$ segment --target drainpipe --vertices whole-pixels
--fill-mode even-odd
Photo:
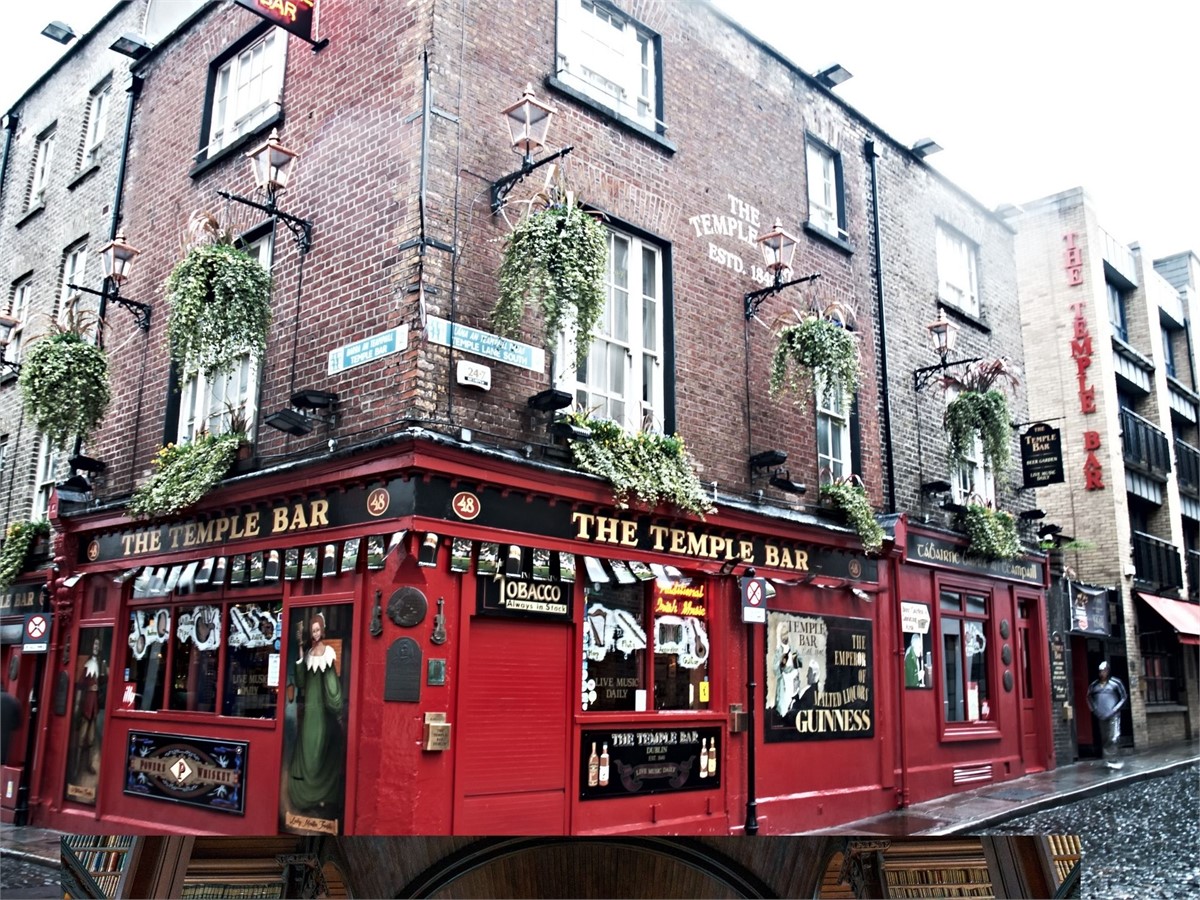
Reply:
[[[109,229],[109,241],[114,240],[118,232],[123,208],[123,198],[133,119],[136,103],[140,95],[144,81],[140,76],[131,74],[131,82],[127,92],[127,103],[121,148],[118,157],[118,166],[112,212]],[[103,321],[106,309],[107,291],[100,298],[98,309],[98,318]]]
[[[0,155],[0,197],[2,199],[6,182],[7,168],[15,132],[19,124],[19,117],[17,113],[10,111],[5,118],[5,134],[2,155]]]
[[[871,176],[872,226],[878,325],[880,353],[880,367],[882,387],[884,439],[883,446],[887,471],[887,512],[895,514],[897,505],[896,492],[896,481],[892,441],[890,381],[888,362],[886,316],[884,298],[884,280],[882,264],[877,163],[878,153],[873,139],[866,139],[864,146],[864,154],[869,163]]]

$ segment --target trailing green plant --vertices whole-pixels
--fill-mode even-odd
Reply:
[[[36,521],[15,521],[8,526],[4,543],[0,551],[0,588],[7,588],[24,570],[29,553],[38,537],[48,537],[50,532],[48,520],[43,519]]]
[[[159,450],[152,462],[153,471],[149,479],[135,490],[128,504],[128,511],[131,516],[145,518],[168,516],[193,505],[217,486],[226,475],[236,458],[239,446],[246,441],[246,434],[238,432],[228,432],[216,435],[203,432],[188,443],[167,445]]]
[[[598,220],[569,198],[569,202],[552,205],[523,217],[507,237],[499,273],[499,295],[490,317],[491,326],[498,335],[513,337],[519,334],[526,304],[537,303],[542,315],[544,345],[551,347],[565,326],[572,323],[577,335],[577,363],[585,360],[590,348],[590,335],[604,309],[606,298],[604,279],[607,262],[607,233]]]
[[[590,438],[569,441],[574,461],[580,470],[604,478],[612,485],[617,508],[628,508],[632,498],[652,509],[664,501],[702,518],[713,508],[694,470],[694,465],[682,438],[645,432],[630,434],[614,422],[577,413],[566,417],[573,423],[591,430]]]
[[[1011,560],[1020,556],[1021,550],[1015,517],[1006,511],[993,509],[985,504],[975,503],[968,503],[962,515],[963,525],[969,539],[968,554],[991,560]]]
[[[1003,389],[1005,382],[1014,387],[1019,383],[1004,358],[976,362],[966,367],[961,375],[945,379],[943,385],[948,389],[956,386],[958,393],[947,405],[943,421],[948,436],[950,457],[954,463],[961,463],[971,457],[976,435],[981,436],[984,456],[996,474],[1006,472],[1011,460],[1011,427],[1006,395]]]
[[[168,337],[173,359],[189,374],[199,371],[208,376],[219,370],[228,369],[246,354],[262,357],[265,352],[270,320],[271,277],[264,267],[245,252],[222,240],[192,246],[168,277],[165,288],[169,308]]]
[[[857,341],[853,333],[838,321],[820,316],[809,316],[798,323],[785,326],[779,333],[771,363],[769,389],[772,396],[784,391],[791,391],[802,396],[815,394],[819,375],[826,392],[839,388],[848,396],[852,396],[859,383],[859,351]]]
[[[876,518],[865,488],[858,476],[852,475],[845,478],[837,479],[822,483],[820,490],[820,501],[842,511],[862,542],[864,552],[877,553],[882,547],[884,533]]]
[[[54,320],[51,332],[32,343],[22,360],[19,378],[24,407],[39,431],[46,435],[56,447],[62,448],[77,435],[86,438],[102,419],[111,400],[108,359],[104,351],[84,335],[85,326],[82,316],[69,311],[64,324]]]

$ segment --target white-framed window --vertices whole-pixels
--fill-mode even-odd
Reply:
[[[25,330],[29,313],[33,287],[33,280],[32,275],[27,275],[14,283],[9,310],[10,317],[17,320],[17,324],[13,327],[8,344],[4,352],[4,359],[10,362],[19,363],[21,359]]]
[[[281,107],[286,54],[286,33],[272,27],[264,35],[217,66],[212,73],[208,142],[201,155],[206,158],[246,134],[252,132]]]
[[[810,135],[806,139],[806,160],[809,205],[808,224],[827,234],[843,240],[847,236],[840,154],[821,141]]]
[[[608,233],[608,257],[605,281],[607,296],[605,309],[592,335],[590,350],[584,363],[574,367],[576,335],[569,331],[560,338],[557,365],[563,370],[558,380],[559,387],[573,394],[578,408],[596,417],[607,418],[632,431],[662,431],[665,416],[663,323],[664,319],[664,265],[662,248],[640,238],[609,228]]]
[[[31,209],[44,203],[46,189],[53,164],[56,130],[56,125],[52,125],[37,138],[34,154],[34,161],[31,173],[30,187],[27,195],[26,210]]]
[[[839,479],[852,474],[851,450],[850,407],[852,400],[837,382],[826,390],[826,380],[818,374],[816,389],[816,400],[818,471],[828,471],[832,478]]]
[[[90,92],[85,117],[82,149],[78,167],[82,168],[94,161],[95,157],[103,142],[106,132],[106,121],[108,117],[111,93],[111,80],[109,76]]]
[[[978,318],[980,312],[977,270],[977,246],[964,236],[939,223],[937,227],[936,242],[939,289],[939,300]]]
[[[567,84],[626,117],[654,131],[660,130],[661,119],[657,96],[657,79],[659,44],[658,36],[637,24],[623,13],[599,0],[558,0],[557,75]]]
[[[38,455],[36,467],[35,488],[32,502],[33,506],[31,520],[35,521],[48,517],[51,493],[56,482],[56,474],[63,456],[62,452],[54,448],[49,437],[40,434]]]
[[[955,503],[962,505],[982,499],[987,504],[995,505],[995,483],[993,471],[983,452],[982,438],[977,434],[973,445],[969,451],[967,458],[959,462],[953,471],[952,484],[952,496]]]
[[[246,353],[230,369],[214,373],[210,378],[201,372],[195,373],[186,379],[182,385],[177,430],[177,442],[182,443],[191,442],[202,430],[215,435],[231,430],[234,425],[245,430],[248,436],[253,437],[258,403],[259,359]],[[271,267],[272,239],[270,233],[248,243],[242,248],[269,271]]]
[[[1114,334],[1124,342],[1128,342],[1128,325],[1125,293],[1116,286],[1110,282],[1106,282],[1106,294],[1110,323]]]
[[[86,240],[80,242],[64,250],[62,278],[58,307],[58,316],[60,324],[65,324],[69,312],[73,305],[75,313],[90,312],[93,316],[98,312],[95,295],[79,293],[71,288],[71,284],[84,285],[87,251]]]

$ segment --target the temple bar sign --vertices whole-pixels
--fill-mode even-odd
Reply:
[[[317,0],[235,0],[238,4],[250,10],[265,19],[310,43],[314,43],[312,36]]]
[[[1061,434],[1059,430],[1044,423],[1035,423],[1021,437],[1021,453],[1023,481],[1024,488],[1033,488],[1064,482]]]

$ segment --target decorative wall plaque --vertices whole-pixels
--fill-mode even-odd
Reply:
[[[1000,635],[1002,639],[1007,639],[1010,634],[1010,627],[1008,619],[1002,619],[1000,625]]]
[[[1009,644],[1005,644],[1002,646],[1001,655],[1002,661],[1005,666],[1010,665],[1012,660],[1012,652]]]
[[[397,625],[403,627],[414,627],[423,621],[427,613],[428,605],[426,597],[418,588],[407,586],[399,589],[390,597],[388,604],[388,616]]]
[[[1010,670],[1006,670],[1003,675],[1003,684],[1006,692],[1012,692],[1014,683],[1012,673]]]
[[[422,667],[422,653],[417,641],[408,637],[400,637],[388,647],[385,675],[384,700],[391,702],[418,702],[420,698],[421,681],[423,676]]]

